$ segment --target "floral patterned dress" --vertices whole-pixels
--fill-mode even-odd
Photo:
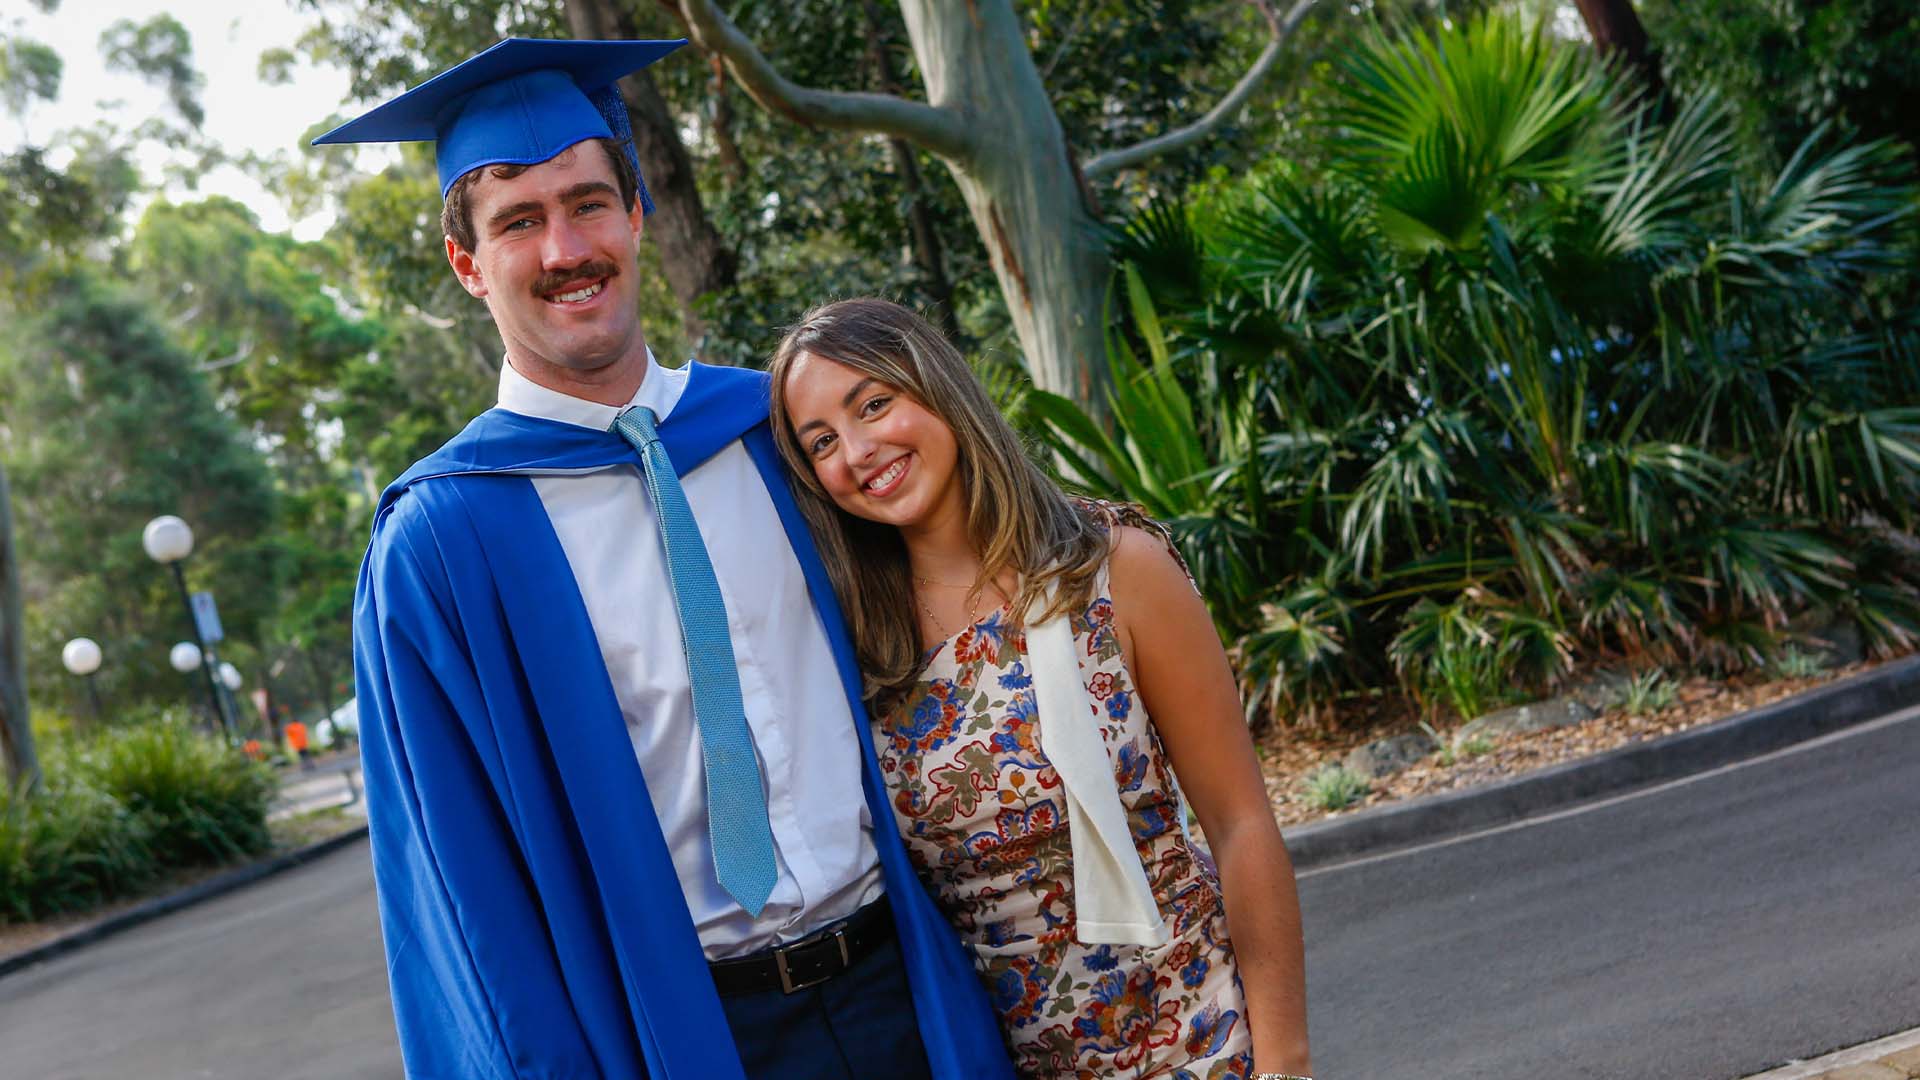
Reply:
[[[931,651],[919,684],[901,707],[875,723],[876,744],[896,816],[915,866],[971,949],[1002,1024],[1016,1070],[1024,1078],[1166,1077],[1181,1080],[1242,1080],[1251,1073],[1251,1042],[1217,876],[1184,834],[1185,811],[1162,747],[1123,662],[1105,568],[1100,570],[1092,604],[1073,621],[1083,681],[1098,711],[1074,721],[1100,724],[1138,852],[1172,937],[1161,947],[1088,946],[1076,940],[1069,832],[1058,776],[1040,748],[1040,725],[1055,719],[1038,717],[1023,633],[1011,633],[1006,609],[989,614]]]

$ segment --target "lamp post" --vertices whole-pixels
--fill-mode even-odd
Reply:
[[[147,554],[157,562],[170,567],[193,631],[193,642],[197,648],[199,665],[202,669],[208,694],[218,720],[228,739],[232,738],[233,722],[216,687],[215,672],[218,662],[210,643],[203,637],[199,621],[195,616],[191,597],[187,589],[181,564],[193,549],[193,532],[185,521],[175,515],[163,515],[148,522],[143,532],[143,546]],[[176,645],[173,651],[176,669],[181,655],[181,647]]]
[[[244,721],[244,715],[238,696],[239,691],[244,681],[242,674],[231,662],[221,661],[217,670],[218,681],[224,693],[229,711],[234,718],[234,728],[237,736],[244,733],[244,729],[249,726]]]
[[[79,678],[86,685],[92,709],[93,719],[96,724],[103,720],[103,712],[95,681],[93,677],[102,664],[102,651],[97,643],[87,637],[79,637],[66,642],[61,654],[63,664],[70,673]]]
[[[182,641],[172,646],[169,652],[169,663],[175,670],[185,675],[203,667],[202,653],[198,645],[189,641]],[[215,708],[215,703],[209,700],[209,709]]]

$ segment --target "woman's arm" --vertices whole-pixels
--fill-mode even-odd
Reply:
[[[1182,568],[1159,539],[1137,528],[1119,528],[1111,571],[1114,609],[1128,666],[1218,863],[1233,945],[1243,981],[1258,1071],[1310,1074],[1303,948],[1298,900],[1292,866],[1270,804],[1229,664],[1206,608]]]

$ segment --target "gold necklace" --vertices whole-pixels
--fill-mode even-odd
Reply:
[[[952,634],[927,603],[920,590],[916,589],[915,596],[923,611],[942,634],[942,641],[951,638]],[[913,574],[914,581],[919,584],[955,589],[971,589],[972,586],[955,585],[931,580]],[[978,621],[978,612],[980,604],[986,598],[983,590],[967,613],[967,621],[965,626],[969,627]]]
[[[941,633],[943,641],[953,636],[953,635],[916,590],[916,596],[923,611]],[[971,626],[977,619],[977,612],[978,602],[976,601],[975,608],[969,611],[967,626]]]

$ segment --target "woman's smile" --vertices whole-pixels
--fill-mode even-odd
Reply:
[[[863,489],[867,496],[874,498],[885,498],[896,492],[910,471],[912,454],[908,453],[897,458],[863,485]]]

